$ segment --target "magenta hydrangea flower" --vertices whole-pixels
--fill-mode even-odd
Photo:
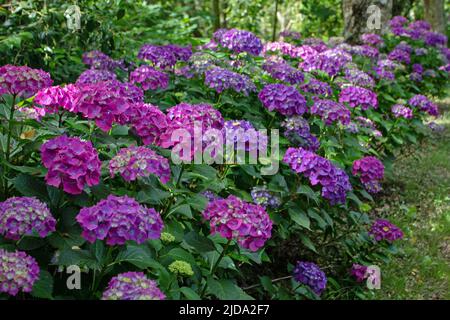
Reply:
[[[111,279],[106,289],[103,293],[102,300],[165,300],[165,295],[158,287],[156,282],[147,278],[143,272],[127,272],[119,274]]]
[[[314,78],[311,78],[307,83],[300,86],[300,90],[316,95],[325,96],[331,96],[332,94],[332,89],[330,85],[328,83],[320,81]]]
[[[163,229],[163,222],[159,214],[152,208],[148,208],[139,204],[135,199],[125,196],[121,196],[109,195],[107,198],[102,200],[93,206],[82,208],[76,218],[83,230],[82,235],[86,240],[92,243],[98,239],[103,241],[105,238],[108,245],[122,245],[127,241],[132,240],[139,244],[151,239],[158,239]]]
[[[100,182],[101,164],[97,152],[90,141],[83,141],[76,137],[71,138],[64,135],[49,140],[41,146],[41,153],[43,165],[48,169],[45,179],[48,184],[57,187],[62,186],[64,191],[71,194],[81,194],[85,185],[92,186],[96,185]]]
[[[416,108],[419,108],[420,110],[425,112],[432,116],[438,116],[439,114],[439,110],[437,105],[432,102],[426,97],[423,95],[418,94],[412,97],[408,102],[409,105]]]
[[[285,62],[268,61],[263,65],[263,69],[269,73],[273,78],[286,82],[292,85],[302,83],[304,80],[304,76],[302,72],[292,67]]]
[[[156,90],[160,88],[163,89],[167,88],[169,81],[169,76],[163,72],[157,70],[147,65],[143,65],[134,70],[130,75],[130,83],[140,83],[144,90]]]
[[[200,131],[204,134],[210,129],[222,130],[224,123],[224,119],[218,110],[207,104],[195,104],[181,103],[173,107],[172,107],[167,110],[167,128],[160,138],[161,143],[160,145],[164,148],[175,147],[181,152],[178,154],[181,160],[192,160],[196,152],[202,152],[206,144],[206,138],[202,140],[202,136],[198,137],[201,145],[194,140],[195,135],[199,135]],[[177,130],[185,130],[184,132],[189,134],[188,138],[184,136],[179,139],[176,138],[172,139],[172,134]],[[194,131],[196,124],[199,130],[195,133]],[[185,154],[185,149],[190,151]]]
[[[237,92],[241,92],[248,97],[248,93],[256,91],[256,87],[250,78],[244,75],[239,74],[223,68],[217,67],[209,69],[205,72],[205,83],[209,88],[213,88],[216,92],[220,93],[227,89],[231,89]]]
[[[377,219],[371,226],[370,231],[369,229],[369,234],[372,235],[377,242],[380,241],[385,240],[389,242],[392,242],[398,239],[403,239],[403,232],[396,226],[387,220],[383,219]]]
[[[45,113],[57,113],[60,107],[66,110],[72,112],[76,112],[73,100],[76,96],[78,92],[78,89],[75,85],[69,84],[63,87],[59,86],[54,86],[42,89],[38,91],[34,99],[34,103],[38,104],[38,105],[43,107]]]
[[[298,261],[293,271],[293,276],[295,281],[302,284],[306,285],[316,294],[320,296],[325,289],[327,282],[327,278],[325,274],[315,263],[311,262],[306,262]]]
[[[346,197],[346,192],[352,190],[352,188],[347,175],[343,170],[333,165],[330,161],[302,148],[288,148],[283,158],[283,162],[289,165],[292,170],[297,173],[301,173],[306,177],[307,177],[312,185],[320,184],[322,187],[322,196],[329,200],[330,204],[345,203]]]
[[[375,157],[371,156],[367,156],[353,162],[352,173],[356,176],[360,175],[360,180],[365,187],[369,192],[375,193],[381,190],[380,180],[384,179],[384,166],[382,162]]]
[[[162,183],[167,183],[170,179],[171,170],[170,169],[169,161],[152,150],[142,146],[141,147],[131,146],[129,147],[120,149],[118,153],[112,158],[109,164],[110,174],[113,178],[117,174],[121,175],[123,179],[129,182],[135,180],[139,177],[148,177],[151,173],[159,177]]]
[[[115,73],[110,71],[106,69],[88,69],[81,73],[76,82],[76,85],[91,84],[99,82],[114,80],[116,80],[117,77]]]
[[[161,135],[165,132],[168,125],[166,115],[156,106],[149,104],[139,103],[129,105],[126,113],[121,114],[119,118],[119,123],[123,125],[130,125],[134,133],[141,138],[144,144],[153,144],[159,146],[161,145]]]
[[[50,74],[40,69],[33,69],[27,66],[4,65],[0,67],[0,95],[9,94],[27,98],[32,96],[41,89],[52,86],[53,81],[50,76]]]
[[[378,46],[384,43],[384,42],[380,35],[372,33],[361,34],[361,39],[364,44],[374,46]]]
[[[261,40],[257,37],[251,32],[243,30],[231,29],[222,33],[219,37],[219,43],[224,47],[236,53],[246,52],[252,55],[256,56],[260,54],[263,48]]]
[[[353,263],[350,273],[355,279],[358,282],[362,282],[367,276],[366,271],[367,273],[367,266],[362,265]]]
[[[293,145],[299,146],[306,150],[310,151],[315,152],[320,148],[320,143],[317,137],[311,134],[309,125],[307,120],[299,116],[293,116],[286,119],[282,122],[282,126],[285,130],[284,135]]]
[[[311,114],[314,114],[320,116],[326,125],[330,125],[335,122],[339,122],[344,125],[348,125],[350,123],[350,119],[351,115],[349,110],[342,104],[332,100],[324,99],[314,99],[314,103],[311,109]]]
[[[268,84],[259,92],[258,97],[264,106],[270,111],[276,110],[283,115],[301,115],[307,111],[306,101],[305,97],[298,92],[295,87],[281,84]]]
[[[252,251],[256,251],[264,246],[265,242],[271,237],[272,223],[269,216],[266,212],[263,207],[245,202],[237,197],[231,195],[225,199],[221,199],[210,202],[202,214],[204,219],[209,220],[210,223],[211,233],[218,233],[225,238],[229,240],[236,239],[240,246]]]
[[[51,214],[46,204],[33,197],[12,197],[3,202],[0,202],[0,234],[4,235],[6,239],[18,240],[25,235],[31,235],[35,231],[40,237],[44,238],[51,232],[55,231],[56,221]]]
[[[411,119],[413,116],[413,110],[401,104],[396,104],[391,107],[391,111],[394,116],[394,117],[399,118]]]
[[[31,292],[33,288],[34,283],[38,280],[40,272],[39,266],[34,258],[21,251],[9,252],[3,249],[0,249],[0,291],[16,297],[19,291],[26,292]]]
[[[350,107],[354,108],[360,106],[362,110],[366,110],[370,108],[378,108],[378,102],[376,93],[372,91],[365,88],[354,86],[345,87],[341,92],[339,96],[339,103],[343,103],[347,102]]]

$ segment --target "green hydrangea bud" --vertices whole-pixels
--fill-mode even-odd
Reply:
[[[172,263],[168,266],[169,271],[177,275],[189,277],[193,275],[194,275],[194,273],[190,264],[184,261],[177,260]]]
[[[166,232],[162,232],[160,237],[161,241],[169,243],[175,241],[175,237],[171,234]]]

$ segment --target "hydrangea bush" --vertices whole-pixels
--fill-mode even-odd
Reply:
[[[443,95],[448,84],[449,58],[446,36],[431,32],[428,23],[395,16],[390,23],[390,31],[384,35],[364,34],[360,46],[304,37],[286,29],[277,42],[265,42],[249,31],[220,29],[202,46],[147,43],[121,59],[114,59],[99,50],[87,52],[81,58],[87,67],[75,83],[54,84],[48,73],[25,66],[0,66],[2,145],[0,217],[0,299],[23,293],[26,298],[74,298],[61,271],[74,264],[83,269],[83,285],[75,297],[89,299],[264,299],[324,299],[370,297],[363,285],[368,267],[389,258],[404,233],[390,221],[370,209],[390,172],[390,162],[408,145],[419,142],[428,133],[427,118],[439,116],[439,109],[432,99]],[[232,161],[194,163],[198,155],[209,150],[212,136],[196,136],[197,132],[217,132],[216,146],[222,146],[226,137],[231,135],[232,153],[245,152],[241,160],[255,160],[246,154],[262,149],[266,151],[256,162],[236,163]],[[273,160],[278,165],[270,175],[263,172]],[[189,133],[188,139],[176,139],[180,131]],[[254,129],[268,129],[268,136]],[[180,157],[171,157],[178,149]]]

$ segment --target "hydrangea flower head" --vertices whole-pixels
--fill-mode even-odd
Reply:
[[[168,266],[169,271],[177,275],[185,277],[190,277],[194,275],[194,273],[190,264],[184,261],[178,260],[177,260],[173,262]]]
[[[432,116],[438,116],[439,114],[439,110],[437,105],[432,102],[426,97],[423,95],[418,94],[418,95],[413,96],[408,102],[409,105],[413,107],[419,108],[420,110],[425,112]]]
[[[276,110],[283,115],[301,115],[307,111],[306,101],[305,97],[298,92],[295,87],[285,85],[281,84],[269,84],[262,89],[258,95],[259,100],[262,102],[263,106],[267,108],[270,111]]]
[[[245,202],[232,195],[225,199],[221,199],[210,202],[202,214],[204,219],[209,220],[212,234],[217,233],[229,240],[234,239],[244,248],[255,251],[264,246],[265,242],[271,237],[272,223],[269,216],[266,212],[263,207]]]
[[[219,40],[220,44],[224,47],[236,53],[246,52],[252,55],[256,56],[260,54],[263,47],[260,39],[252,33],[248,31],[234,29],[230,29],[222,33]]]
[[[223,135],[223,141],[227,143],[227,145],[234,145],[234,150],[241,150],[250,151],[259,150],[262,152],[266,150],[268,142],[267,135],[263,134],[254,128],[254,127],[249,121],[243,120],[229,120],[224,122],[224,126],[222,131]]]
[[[119,197],[110,194],[107,198],[102,200],[92,207],[86,207],[82,208],[76,218],[83,230],[82,235],[85,239],[92,243],[97,239],[102,240],[106,239],[107,245],[122,245],[127,241],[132,240],[140,244],[150,239],[159,239],[163,228],[163,222],[159,214],[152,208],[148,208],[141,205],[135,200],[126,196]]]
[[[350,269],[350,274],[354,277],[357,282],[362,282],[367,276],[366,274],[367,270],[367,266],[362,265],[358,264],[353,264],[351,270]]]
[[[343,103],[347,102],[350,107],[354,108],[360,106],[362,110],[366,110],[370,108],[378,108],[378,101],[376,93],[364,88],[355,86],[348,86],[342,90],[339,96],[339,103]]]
[[[311,134],[309,125],[306,119],[305,119],[300,116],[291,116],[293,117],[286,118],[286,120],[282,122],[282,126],[285,130],[284,135],[291,143],[295,145],[300,146],[306,150],[310,151],[315,152],[320,148],[320,144],[319,140],[315,136]]]
[[[396,226],[387,220],[383,219],[377,219],[371,226],[370,231],[369,229],[369,234],[372,235],[377,242],[380,241],[385,240],[389,242],[392,242],[398,239],[403,239],[403,232]]]
[[[263,207],[276,208],[280,206],[281,202],[280,198],[268,190],[267,191],[267,187],[263,186],[255,186],[251,191],[251,195],[254,203]]]
[[[359,175],[362,183],[369,192],[375,193],[380,191],[381,187],[379,181],[384,178],[384,166],[380,160],[375,157],[371,156],[367,156],[353,162],[352,171],[353,175]]]
[[[101,163],[99,159],[97,151],[93,147],[91,141],[83,141],[78,138],[71,138],[64,135],[52,139],[48,141],[41,146],[41,153],[43,165],[48,169],[45,179],[47,184],[57,187],[62,186],[64,191],[71,194],[81,194],[85,185],[92,186],[97,185],[100,180]]]
[[[46,204],[33,197],[12,197],[0,203],[0,234],[5,236],[6,239],[18,240],[25,235],[31,235],[35,231],[40,237],[44,238],[51,232],[55,231],[56,221],[51,214]]]
[[[34,99],[34,103],[39,104],[37,105],[42,106],[46,114],[49,113],[57,113],[60,107],[66,110],[72,112],[76,112],[75,105],[74,107],[73,100],[77,96],[78,88],[74,85],[70,84],[63,87],[57,86],[48,87],[38,91]]]
[[[114,80],[118,79],[115,73],[106,69],[88,69],[81,73],[76,82],[77,85],[90,84],[106,81]]]
[[[103,293],[102,300],[165,300],[165,295],[158,287],[156,282],[147,278],[143,272],[125,272],[127,273],[122,273],[112,278],[109,283],[107,288]]]
[[[380,45],[384,43],[384,42],[380,35],[372,33],[365,33],[367,34],[362,34],[361,37],[362,42],[367,45],[375,46],[375,47]]]
[[[273,78],[286,82],[292,85],[302,83],[304,80],[304,76],[302,72],[292,67],[285,62],[268,61],[263,65],[263,69],[269,73]]]
[[[314,262],[308,262],[298,261],[293,271],[293,275],[295,280],[299,283],[306,285],[311,288],[311,289],[315,294],[320,295],[325,290],[327,282],[327,278],[325,274]]]
[[[16,297],[19,291],[26,292],[31,292],[34,284],[38,280],[40,272],[39,266],[34,258],[21,251],[9,252],[3,249],[0,249],[0,291]]]
[[[331,87],[328,83],[320,81],[314,78],[311,78],[308,82],[300,86],[300,88],[302,91],[321,96],[331,96],[332,92],[332,88]]]
[[[143,65],[134,70],[130,75],[130,83],[137,83],[141,84],[142,88],[145,90],[155,90],[160,88],[163,89],[167,88],[169,81],[169,76],[165,73],[157,70],[147,65]]]
[[[330,125],[335,122],[339,122],[344,125],[348,125],[350,122],[350,112],[343,104],[336,102],[332,100],[324,99],[315,99],[312,107],[311,108],[311,114],[315,114],[320,116],[326,125]]]
[[[250,78],[244,75],[239,74],[230,70],[218,67],[213,68],[209,69],[205,72],[205,83],[208,87],[213,88],[216,92],[220,93],[227,89],[231,89],[238,93],[241,92],[247,96],[251,92],[256,91],[256,87]]]
[[[39,69],[33,69],[27,66],[4,65],[0,67],[0,95],[7,94],[15,95],[26,98],[30,97],[40,90],[52,85],[53,81],[48,73]]]
[[[401,104],[396,104],[391,107],[391,111],[394,116],[394,117],[399,118],[411,119],[413,116],[413,111],[409,108]]]

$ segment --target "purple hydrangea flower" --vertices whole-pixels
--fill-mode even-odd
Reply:
[[[377,242],[380,241],[385,240],[389,242],[392,242],[398,239],[403,239],[403,232],[396,226],[391,223],[387,220],[383,219],[377,219],[371,226],[370,231],[369,229],[369,234],[372,235]]]
[[[345,87],[341,92],[339,96],[339,103],[343,103],[347,102],[350,107],[354,108],[360,106],[362,110],[366,110],[372,107],[376,109],[378,106],[378,102],[376,93],[375,93],[370,90],[360,87],[354,86]]]
[[[388,59],[402,63],[409,64],[410,62],[410,53],[406,51],[396,48],[390,52],[388,56]]]
[[[300,40],[301,38],[301,34],[298,32],[290,30],[284,30],[279,33],[279,37],[285,38],[289,38],[295,40]]]
[[[350,123],[350,119],[351,115],[349,110],[342,104],[332,100],[324,99],[314,99],[314,103],[311,109],[311,114],[319,115],[322,119],[326,125],[330,125],[335,122],[339,122],[344,125],[348,125]]]
[[[448,40],[446,35],[436,32],[426,32],[424,38],[425,44],[429,46],[438,47],[445,47],[447,46],[447,42]]]
[[[159,177],[162,183],[167,183],[170,179],[171,170],[170,169],[169,161],[152,150],[142,146],[141,147],[132,146],[120,149],[118,153],[111,160],[109,164],[110,174],[113,178],[117,174],[121,175],[123,179],[129,182],[135,180],[139,177],[147,177],[151,174],[154,174]]]
[[[5,65],[0,67],[0,96],[4,94],[8,94],[20,96],[26,98],[30,97],[40,90],[52,86],[53,81],[50,77],[49,73],[39,69],[33,69],[27,66],[21,66]]]
[[[304,80],[304,76],[302,72],[292,67],[288,64],[284,62],[267,61],[263,66],[263,69],[269,73],[273,78],[286,82],[292,85],[302,83]]]
[[[416,48],[414,51],[415,55],[418,56],[423,56],[427,54],[428,52],[429,51],[425,48]]]
[[[262,102],[263,106],[267,108],[270,111],[276,110],[283,115],[301,115],[307,111],[306,100],[303,95],[298,92],[295,87],[285,85],[281,84],[269,84],[262,89],[258,95],[259,100]]]
[[[38,280],[40,272],[39,266],[34,258],[21,251],[9,252],[3,249],[0,249],[0,291],[16,297],[19,291],[26,292],[31,292],[34,284]]]
[[[263,48],[261,40],[252,33],[248,31],[234,29],[230,29],[223,33],[220,37],[219,41],[222,46],[236,53],[246,52],[252,55],[256,56],[260,54]]]
[[[34,103],[38,104],[38,105],[43,107],[45,114],[50,113],[54,113],[58,112],[60,107],[71,112],[76,112],[75,105],[74,107],[73,101],[76,96],[78,92],[78,89],[75,85],[69,84],[63,87],[59,86],[54,86],[43,89],[38,91],[34,99]]]
[[[373,136],[380,137],[382,136],[382,134],[378,129],[374,122],[371,120],[367,118],[360,116],[359,116],[355,118],[357,124],[360,128],[364,128],[368,130]]]
[[[237,92],[241,92],[246,95],[252,92],[256,91],[256,87],[250,78],[244,75],[239,74],[223,68],[215,67],[210,69],[205,72],[205,85],[211,88],[215,89],[216,92],[220,93],[227,89],[231,89]]]
[[[225,238],[229,240],[234,239],[238,242],[241,247],[248,249],[252,251],[256,251],[264,246],[265,242],[271,237],[272,223],[269,216],[262,206],[248,203],[234,196],[230,195],[227,199],[221,199],[210,202],[202,214],[204,219],[209,220],[210,223],[211,233],[218,233]]]
[[[356,85],[361,87],[372,88],[375,86],[375,82],[372,77],[368,74],[358,69],[354,68],[347,68],[349,69],[345,69],[345,74],[344,78],[350,82],[351,84]]]
[[[217,194],[210,190],[207,190],[200,192],[200,194],[207,198],[209,202],[217,200],[222,198],[217,195]]]
[[[263,134],[256,130],[254,126],[248,121],[242,120],[229,120],[224,122],[224,126],[222,131],[223,135],[223,141],[229,145],[234,144],[234,150],[239,150],[252,151],[259,150],[262,152],[266,150],[267,146],[267,135]]]
[[[166,298],[163,292],[158,287],[156,282],[147,278],[143,272],[125,272],[127,273],[122,273],[112,278],[109,283],[107,288],[103,293],[102,300],[163,300]]]
[[[315,294],[320,295],[325,290],[327,282],[327,278],[325,274],[315,263],[309,262],[305,262],[299,261],[295,267],[293,271],[293,277],[297,282],[308,286]]]
[[[320,81],[314,78],[311,78],[307,83],[300,86],[300,90],[316,95],[327,96],[331,96],[332,94],[332,89],[330,85],[328,83]]]
[[[191,47],[182,47],[174,45],[162,45],[144,44],[140,49],[138,55],[139,59],[151,61],[153,65],[162,69],[173,68],[178,61],[185,61],[189,60],[190,56],[192,55],[192,51]]]
[[[351,54],[356,55],[362,56],[370,58],[378,58],[379,54],[379,50],[376,48],[367,45],[364,45],[360,46],[352,46],[350,52]]]
[[[367,276],[366,271],[367,273],[367,266],[362,265],[353,263],[350,273],[356,280],[358,282],[362,282]]]
[[[64,135],[52,139],[48,141],[41,146],[41,152],[43,165],[48,169],[45,179],[47,184],[57,187],[62,186],[64,191],[71,194],[81,194],[85,185],[92,186],[97,185],[100,180],[101,163],[98,157],[98,153],[93,147],[91,141],[83,141],[78,138],[70,138]]]
[[[313,38],[309,37],[311,38],[306,38],[303,40],[303,44],[311,46],[313,49],[320,53],[325,51],[329,49],[328,48],[326,44],[322,39],[318,38]]]
[[[130,83],[137,83],[141,84],[142,88],[145,90],[156,90],[160,88],[163,89],[167,88],[169,81],[169,76],[165,73],[157,70],[147,65],[143,65],[134,70],[130,75]]]
[[[438,116],[439,114],[439,110],[437,105],[432,102],[426,97],[423,95],[414,95],[408,102],[409,105],[413,107],[419,108],[420,110],[425,112],[432,116]]]
[[[374,46],[378,46],[384,43],[384,42],[380,35],[372,33],[361,34],[361,39],[364,44]]]
[[[117,78],[116,74],[108,70],[104,69],[89,69],[81,73],[76,82],[76,85],[91,84],[93,84],[99,82],[114,80]]]
[[[413,116],[413,110],[401,104],[396,104],[391,107],[391,112],[393,113],[394,117],[399,118],[411,119]]]
[[[0,202],[0,234],[4,235],[6,239],[18,240],[25,235],[31,235],[35,231],[40,237],[44,238],[51,232],[55,231],[56,221],[51,214],[46,204],[33,197],[12,197],[3,202]]]
[[[268,207],[271,208],[277,208],[280,206],[281,202],[280,198],[272,193],[264,186],[255,186],[251,191],[251,195],[254,203],[258,205],[262,206],[266,208]]]
[[[418,63],[414,64],[413,63],[412,68],[413,72],[420,74],[422,74],[424,71],[424,69],[422,65],[420,64],[416,64]]]
[[[305,177],[309,178],[311,184],[314,185],[320,184],[322,187],[322,196],[330,201],[332,205],[339,203],[345,203],[346,197],[346,192],[352,190],[352,188],[347,175],[343,170],[334,166],[330,161],[302,148],[288,148],[284,156],[283,161],[290,166],[293,171],[297,173],[302,173]]]
[[[289,141],[295,145],[299,146],[306,150],[310,151],[315,152],[319,149],[320,145],[319,140],[315,136],[311,134],[309,125],[306,119],[305,119],[300,116],[293,116],[288,118],[282,122],[282,126],[285,130],[284,135]]]
[[[110,57],[103,52],[96,50],[92,50],[94,51],[85,52],[82,57],[83,63],[93,69],[103,70],[107,70],[112,71],[117,68],[124,68],[124,62],[119,60],[115,60]]]
[[[121,196],[109,195],[107,198],[102,200],[93,206],[82,208],[76,218],[83,230],[82,235],[86,240],[92,243],[98,239],[103,241],[105,238],[108,245],[121,245],[130,240],[140,244],[150,239],[158,239],[163,229],[163,222],[159,214],[152,208],[148,208],[139,204],[135,199],[125,196]]]
[[[306,57],[303,62],[299,63],[299,68],[305,71],[310,72],[317,70],[322,71],[326,73],[330,76],[334,76],[338,74],[341,68],[346,64],[352,61],[351,55],[343,50],[339,49],[331,49],[324,51],[317,55],[311,55]]]
[[[381,189],[380,180],[382,180],[384,176],[384,166],[380,160],[375,157],[371,156],[367,156],[353,162],[352,172],[355,176],[359,175],[362,183],[367,190],[372,193],[378,193]]]

